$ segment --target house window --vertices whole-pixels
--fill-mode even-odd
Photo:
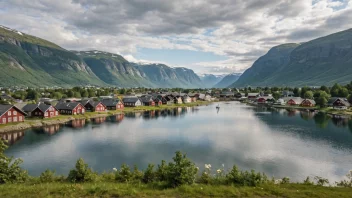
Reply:
[[[11,121],[12,123],[12,118],[10,116],[8,119],[9,124]]]
[[[35,115],[38,115],[38,112],[35,112]]]
[[[8,111],[8,115],[11,116],[11,111]]]
[[[17,122],[17,117],[14,117],[13,120],[15,122]]]
[[[17,115],[17,111],[15,111],[14,110],[13,115]]]
[[[58,114],[57,110],[55,113],[56,117]]]
[[[19,121],[22,121],[23,119],[23,117],[21,116],[19,116]]]
[[[45,114],[46,118],[48,115],[48,113],[46,111]]]
[[[6,122],[6,118],[3,118],[2,121],[3,124],[7,123]]]

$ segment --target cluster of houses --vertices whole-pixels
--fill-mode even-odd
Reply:
[[[197,93],[191,94],[171,92],[173,93],[156,93],[140,95],[139,96],[133,95],[125,96],[122,100],[109,97],[104,97],[99,101],[91,99],[77,99],[73,98],[69,99],[61,100],[54,106],[50,101],[43,101],[36,104],[26,104],[23,108],[19,108],[13,105],[0,105],[0,124],[5,124],[15,122],[20,122],[24,121],[25,117],[51,118],[60,115],[74,115],[83,114],[88,111],[91,112],[104,112],[108,110],[117,110],[122,109],[125,107],[150,106],[154,106],[189,103],[195,102],[198,100],[211,101],[211,95]]]

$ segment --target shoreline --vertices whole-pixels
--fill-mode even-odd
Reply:
[[[75,120],[86,119],[90,119],[104,117],[134,112],[140,112],[158,110],[162,110],[186,107],[191,107],[208,105],[213,103],[213,101],[210,102],[206,101],[198,101],[194,103],[184,104],[175,104],[171,105],[153,106],[126,107],[122,110],[112,110],[104,112],[87,112],[82,115],[60,115],[56,117],[43,119],[39,118],[26,118],[24,122],[10,123],[11,124],[0,125],[0,134],[5,133],[14,132],[28,129],[41,127],[59,124],[63,124],[70,121]]]

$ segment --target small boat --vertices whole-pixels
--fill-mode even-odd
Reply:
[[[220,109],[220,106],[218,105],[217,104],[216,109]]]

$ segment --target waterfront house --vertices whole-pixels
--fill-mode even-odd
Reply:
[[[303,100],[301,97],[292,97],[287,100],[287,105],[296,106],[301,105],[301,104]]]
[[[299,97],[293,97],[288,100],[287,101],[287,105],[289,105],[293,106],[297,105],[297,106],[302,104],[303,98]]]
[[[4,124],[16,122],[23,122],[26,115],[26,113],[22,111],[22,110],[17,107],[13,105],[0,105],[0,124]]]
[[[54,107],[58,110],[60,114],[65,115],[73,115],[84,114],[86,110],[84,106],[81,103],[77,102],[60,102]]]
[[[301,106],[306,107],[314,107],[316,104],[317,103],[313,100],[309,99],[304,99],[301,104]]]
[[[124,99],[122,100],[125,107],[132,107],[141,106],[142,104],[141,100],[137,97],[124,97],[126,98],[122,98]]]
[[[183,102],[182,103],[182,98],[183,97],[177,96],[175,97],[174,98],[174,103],[177,104],[182,104]]]
[[[182,102],[186,104],[187,103],[191,103],[192,101],[192,100],[186,93],[185,95],[180,98],[182,98]]]
[[[207,94],[199,94],[199,100],[206,101],[211,101],[211,96]]]
[[[260,94],[258,93],[248,93],[247,96],[248,99],[253,101],[257,99],[257,96],[258,98]]]
[[[173,97],[169,95],[170,96],[166,96],[164,97],[167,102],[165,103],[168,105],[174,104],[174,97]]]
[[[27,115],[31,117],[50,118],[55,117],[59,115],[59,111],[54,106],[42,103],[37,103],[39,104],[29,104],[25,105],[22,109]]]
[[[155,106],[155,103],[151,95],[145,95],[141,97],[140,98],[140,99],[143,105],[146,106]]]
[[[339,109],[344,110],[342,109],[347,109],[351,106],[347,99],[346,98],[342,98],[334,97],[332,99],[331,97],[329,101],[328,102],[328,106],[333,107],[335,109]]]
[[[108,110],[115,110],[122,109],[124,108],[124,104],[118,99],[114,99],[109,98],[105,99],[102,99],[101,101]]]
[[[220,98],[233,98],[235,94],[234,93],[230,91],[225,91],[227,92],[222,92],[219,94]]]
[[[87,111],[96,112],[102,112],[106,111],[106,107],[103,103],[99,101],[87,100],[82,100],[80,103],[84,106]]]
[[[196,102],[199,95],[199,93],[197,97],[197,94],[193,93],[190,94],[187,95],[191,98],[191,102]]]
[[[155,106],[161,106],[163,104],[162,100],[158,98],[154,98],[153,100],[155,104]]]
[[[269,95],[270,96],[261,96],[257,98],[257,103],[259,104],[263,104],[267,103],[274,102],[274,98],[273,97]]]

